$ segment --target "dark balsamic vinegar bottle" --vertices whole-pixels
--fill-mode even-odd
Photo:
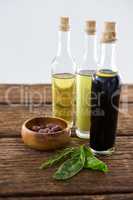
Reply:
[[[91,104],[92,108],[91,117],[90,143],[90,146],[92,150],[95,154],[101,154],[105,155],[112,154],[114,150],[114,147],[116,135],[117,122],[119,106],[120,92],[121,88],[120,79],[115,63],[115,51],[116,41],[115,22],[105,22],[105,26],[101,41],[101,50],[100,63],[97,68],[97,69],[92,85],[92,93]]]

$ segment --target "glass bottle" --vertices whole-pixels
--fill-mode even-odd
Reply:
[[[85,52],[81,66],[77,69],[76,78],[76,129],[76,133],[78,137],[88,139],[89,137],[90,128],[91,122],[91,96],[92,78],[93,76],[96,71],[96,64],[97,66],[96,60],[97,62],[96,53],[96,27],[96,22],[94,21],[86,21],[85,40]]]
[[[102,35],[101,46],[101,50],[100,63],[98,66],[97,71],[95,77],[93,81],[92,90],[92,115],[91,119],[90,142],[90,146],[93,152],[97,154],[106,154],[104,155],[112,154],[114,150],[114,146],[116,135],[117,122],[119,106],[120,92],[121,86],[120,82],[120,78],[116,67],[115,58],[116,35],[115,28],[115,22],[105,22],[105,26],[104,31]]]
[[[59,34],[58,47],[57,54],[52,63],[52,106],[53,116],[59,117],[64,119],[68,121],[71,126],[73,123],[74,108],[75,90],[75,64],[72,58],[70,48],[70,43],[69,18],[67,17],[61,17],[60,20]]]

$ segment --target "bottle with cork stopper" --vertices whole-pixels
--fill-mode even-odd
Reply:
[[[88,139],[89,137],[90,128],[91,124],[91,90],[93,77],[96,71],[97,61],[97,56],[96,51],[97,53],[96,42],[96,21],[94,20],[87,20],[85,24],[85,50],[82,63],[81,64],[77,69],[76,76],[76,132],[77,136],[81,138]]]
[[[103,70],[103,65],[107,65],[104,67],[106,68],[107,66],[108,70],[110,66],[111,70],[112,71],[117,72],[116,62],[115,58],[116,54],[116,40],[117,42],[116,33],[116,23],[114,22],[105,22],[104,24],[104,28],[101,38],[100,43],[101,41],[101,50],[100,61],[98,65],[98,67],[99,71],[101,66]]]
[[[65,119],[72,127],[73,123],[74,108],[75,90],[75,64],[71,55],[70,46],[70,28],[69,17],[61,17],[60,20],[58,36],[58,45],[57,54],[52,63],[52,108],[53,116],[59,117]]]
[[[115,31],[116,27],[116,23],[114,22],[105,22],[104,27],[105,25],[104,31],[101,38],[101,43],[108,43],[116,41],[116,29]]]
[[[90,146],[92,150],[95,154],[108,155],[113,153],[115,149],[115,143],[117,123],[119,106],[120,93],[121,89],[121,83],[119,74],[116,66],[115,57],[116,35],[116,23],[114,22],[105,22],[104,25],[104,30],[102,34],[101,41],[101,50],[100,61],[97,67],[96,75],[95,75],[92,86],[92,94],[91,101],[92,107],[91,114],[91,118],[90,141]]]

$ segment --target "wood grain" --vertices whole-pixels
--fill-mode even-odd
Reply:
[[[23,84],[0,84],[0,103],[7,104],[13,104],[15,103],[24,104],[43,103],[51,103],[51,85],[49,84],[31,84],[33,85],[27,84],[29,85]]]
[[[2,84],[0,87],[0,200],[2,199],[17,200],[17,199],[24,200],[40,200],[44,199],[49,200],[66,200],[70,199],[75,200],[120,200],[133,200],[133,125],[132,121],[133,117],[133,85],[123,85],[122,90],[120,109],[118,124],[118,134],[116,146],[117,148],[115,154],[109,157],[102,157],[100,158],[108,164],[110,171],[106,174],[99,172],[94,172],[85,170],[71,179],[65,182],[56,181],[51,178],[55,170],[55,168],[48,169],[44,171],[37,168],[43,160],[48,158],[53,152],[44,152],[36,151],[25,146],[20,137],[21,127],[24,121],[32,117],[51,115],[51,85],[39,84],[34,85]],[[89,142],[86,140],[81,140],[77,138],[73,138],[70,144],[71,146]]]
[[[26,106],[18,104],[14,104],[11,106],[5,105],[1,105],[0,103],[0,137],[4,137],[19,136],[20,134],[21,127],[25,120],[29,119],[30,118],[40,116],[44,116],[51,115],[51,105],[45,105],[47,104],[42,105],[36,104],[32,105],[30,104]],[[132,123],[133,109],[133,104],[125,104],[125,108],[121,109],[121,113],[119,114],[118,131],[118,135],[133,135],[133,127]]]
[[[29,85],[21,84],[0,84],[0,103],[5,104],[17,103],[22,104],[27,104],[44,103],[48,104],[51,103],[52,100],[51,95],[51,85],[49,84],[33,84]],[[127,85],[127,84],[122,86],[121,102],[133,102],[133,85]]]
[[[61,196],[63,195],[59,196],[32,196],[26,197],[28,196],[21,197],[20,196],[14,197],[7,197],[6,200],[18,200],[19,197],[19,200],[133,200],[133,195],[132,193],[130,194],[116,194],[100,195],[77,195]],[[5,200],[5,196],[4,198],[0,198],[0,200]]]
[[[118,193],[133,192],[133,150],[132,152],[133,144],[133,136],[127,136],[123,137],[117,137],[117,150],[115,154],[109,157],[101,158],[109,165],[109,173],[106,174],[99,172],[87,170],[83,170],[80,174],[65,182],[53,180],[52,175],[56,168],[51,168],[46,170],[42,170],[38,169],[38,167],[42,161],[49,157],[52,154],[49,152],[42,152],[33,150],[25,146],[19,138],[1,138],[0,141],[0,179],[0,195],[8,196],[18,194],[18,193],[22,195],[26,194],[39,195],[78,195],[87,194]],[[75,144],[81,143],[79,142],[81,141],[76,139]]]
[[[18,104],[14,104],[14,105],[9,107],[8,105],[0,105],[0,137],[11,136],[20,136],[21,127],[22,125],[27,119],[35,117],[51,115],[51,105],[41,105],[33,106],[29,105],[25,106],[22,106]]]

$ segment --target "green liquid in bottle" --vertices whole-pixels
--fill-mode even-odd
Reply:
[[[87,70],[83,70],[85,71],[79,71],[81,72],[77,74],[76,79],[76,98],[76,125],[79,132],[88,132],[89,134],[91,123],[91,97],[92,79],[92,72]]]

